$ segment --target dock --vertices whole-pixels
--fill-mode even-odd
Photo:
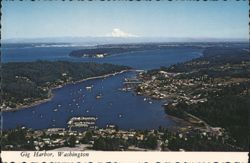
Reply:
[[[129,87],[131,89],[136,87],[137,85],[142,83],[142,82],[138,80],[140,79],[135,78],[125,78],[123,84],[124,88],[128,89]]]
[[[97,117],[85,116],[81,117],[73,117],[69,120],[67,124],[68,124],[69,129],[71,130],[71,128],[76,128],[91,129],[95,129],[97,128],[96,124],[96,120],[98,119]]]

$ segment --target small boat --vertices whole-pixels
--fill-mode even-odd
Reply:
[[[145,101],[148,99],[144,98],[144,102]]]
[[[60,103],[59,105],[58,103],[58,107],[61,107]]]
[[[120,117],[118,118],[122,118],[122,114],[117,115]]]
[[[88,86],[84,88],[86,88],[86,90],[91,90],[92,88],[92,86]]]
[[[149,104],[152,104],[152,101],[149,101]]]
[[[87,114],[89,111],[90,110],[86,110]]]
[[[101,99],[102,97],[101,93],[100,95],[99,93],[96,97],[96,99]]]
[[[57,112],[59,110],[57,109],[53,109],[54,112]]]

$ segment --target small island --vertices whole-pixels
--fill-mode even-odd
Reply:
[[[53,95],[50,89],[61,87],[67,83],[71,83],[78,82],[83,80],[99,78],[105,77],[112,74],[112,75],[129,69],[129,67],[110,64],[86,63],[59,61],[52,62],[48,61],[38,61],[34,62],[14,63],[6,63],[2,64],[2,96],[3,102],[2,107],[2,111],[11,111],[30,106],[36,105],[40,103],[44,102],[50,99]]]
[[[81,58],[81,57],[96,58],[102,58],[110,56],[114,54],[118,54],[128,52],[135,51],[139,49],[139,47],[138,46],[120,45],[104,45],[102,46],[97,46],[93,48],[89,49],[85,49],[75,50],[70,53],[69,56]]]

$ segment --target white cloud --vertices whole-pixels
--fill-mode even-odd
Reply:
[[[118,28],[114,28],[111,33],[112,34],[108,34],[107,36],[116,37],[137,37],[139,36],[129,33],[125,32]]]

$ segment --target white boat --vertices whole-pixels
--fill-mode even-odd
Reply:
[[[57,112],[59,110],[57,109],[53,109],[54,112]]]
[[[88,86],[84,88],[86,88],[86,90],[91,90],[92,88],[92,86]]]
[[[96,99],[101,99],[102,98],[102,94],[98,94],[96,97]]]

